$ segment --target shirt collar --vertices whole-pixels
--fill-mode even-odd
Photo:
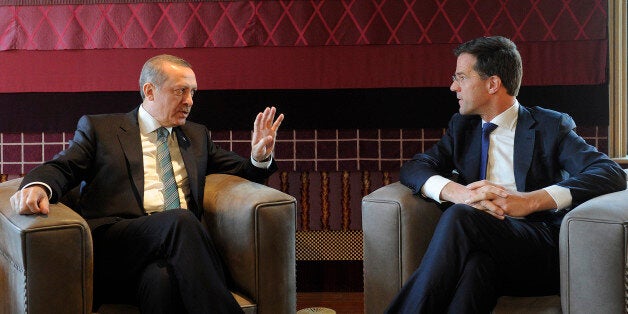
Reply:
[[[143,106],[140,106],[138,112],[138,121],[141,133],[146,135],[156,130],[161,127],[160,123],[152,116],[151,116],[149,112],[144,109]],[[172,127],[165,127],[168,131],[170,135],[172,131]]]
[[[490,121],[491,122],[497,125],[501,128],[507,128],[511,130],[515,129],[518,117],[519,106],[520,106],[519,102],[515,99],[513,105]],[[487,122],[483,122],[483,124]]]

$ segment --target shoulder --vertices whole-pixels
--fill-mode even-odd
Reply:
[[[77,130],[104,131],[109,131],[117,129],[121,127],[123,128],[138,127],[137,117],[130,114],[118,113],[111,114],[83,115],[79,120],[77,124]]]
[[[206,126],[201,124],[190,121],[186,121],[184,125],[180,127],[186,134],[193,133],[198,133],[196,134],[203,133],[207,133],[209,132]]]
[[[565,113],[545,108],[538,106],[530,107],[526,107],[520,106],[520,118],[523,114],[523,118],[525,118],[525,114],[529,114],[532,119],[537,123],[537,126],[545,127],[552,126],[558,126],[561,128],[572,129],[576,127],[575,122],[571,116]]]
[[[79,119],[79,123],[83,122],[95,124],[113,124],[124,122],[136,124],[138,123],[138,107],[133,110],[129,112],[125,113],[116,113],[94,114],[84,115]]]
[[[455,132],[477,128],[481,122],[481,118],[477,115],[463,115],[459,113],[455,113],[452,117],[449,122],[449,129]]]

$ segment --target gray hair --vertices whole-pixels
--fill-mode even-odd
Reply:
[[[141,71],[139,80],[140,92],[143,101],[145,97],[143,86],[147,83],[151,83],[157,87],[159,87],[166,81],[167,77],[163,70],[163,66],[167,63],[189,68],[191,69],[192,67],[190,63],[183,59],[172,55],[162,54],[151,58],[145,63]]]

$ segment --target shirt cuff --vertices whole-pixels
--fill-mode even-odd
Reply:
[[[52,190],[49,185],[43,182],[32,182],[27,184],[21,189],[24,189],[31,186],[36,185],[40,185],[44,186],[47,190],[48,199],[50,200],[52,196]]]
[[[570,207],[572,204],[572,196],[569,189],[561,186],[553,185],[545,188],[544,189],[553,199],[557,205],[557,210],[561,210]]]
[[[429,178],[428,179],[421,188],[421,192],[424,196],[436,201],[440,203],[444,202],[440,198],[441,192],[443,189],[451,180],[446,178],[439,175],[436,175]]]
[[[251,155],[250,159],[253,165],[258,168],[267,169],[269,168],[271,164],[273,159],[271,154],[267,161],[260,162],[256,161]]]

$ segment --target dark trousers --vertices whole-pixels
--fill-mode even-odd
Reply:
[[[197,218],[188,210],[175,209],[135,219],[124,219],[114,224],[96,229],[93,233],[95,262],[94,272],[95,284],[95,304],[116,303],[139,304],[142,313],[242,313],[240,307],[228,290],[222,263],[209,235]]]
[[[526,220],[507,218],[502,221],[490,215],[463,204],[456,204],[445,210],[438,223],[431,241],[419,267],[404,285],[387,310],[388,313],[490,313],[495,306],[498,297],[502,295],[525,296],[558,294],[559,290],[558,226],[539,221],[535,222]]]

